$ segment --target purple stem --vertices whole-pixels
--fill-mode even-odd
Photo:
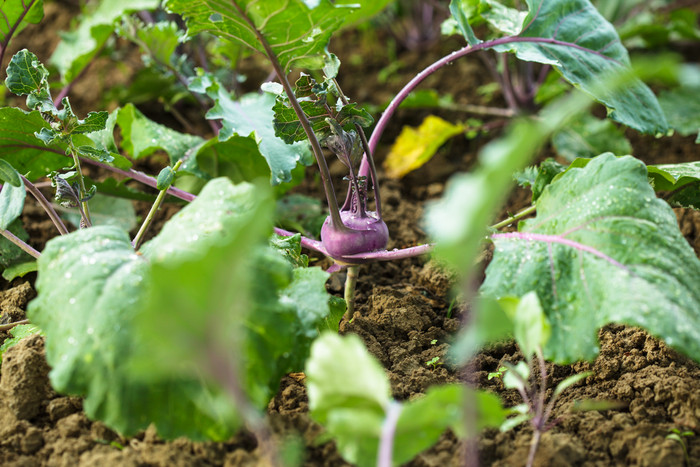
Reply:
[[[379,448],[377,458],[377,467],[392,467],[393,453],[393,448],[396,430],[396,426],[402,410],[401,404],[395,401],[392,401],[386,411],[386,416],[382,427]]]
[[[0,234],[23,250],[30,255],[37,259],[42,255],[38,251],[17,237],[8,230],[0,229]]]
[[[495,234],[491,236],[492,239],[511,238],[523,240],[544,242],[549,244],[556,243],[571,247],[572,248],[589,253],[604,260],[613,265],[630,273],[633,273],[628,267],[612,258],[597,250],[592,247],[564,238],[560,236],[552,235],[518,232],[507,233]]]
[[[597,51],[583,47],[577,44],[549,38],[509,36],[483,42],[472,46],[467,46],[451,53],[435,62],[420,72],[408,83],[401,90],[394,98],[379,119],[371,136],[369,142],[370,151],[374,154],[379,140],[385,129],[390,119],[403,101],[423,80],[441,68],[457,59],[470,54],[476,51],[494,47],[503,44],[524,42],[541,43],[570,47],[598,55],[608,60],[616,61]],[[368,163],[366,157],[363,157],[359,172],[359,176],[368,176]]]
[[[49,201],[44,196],[39,189],[24,176],[20,175],[23,182],[27,190],[34,196],[37,201],[44,209],[58,230],[61,235],[66,235],[68,231],[65,225]]]
[[[94,165],[138,181],[146,185],[157,189],[157,180],[153,177],[141,172],[131,169],[127,171],[110,166],[107,164],[89,159],[85,159],[81,158],[81,160],[92,165]],[[167,191],[168,194],[180,199],[190,202],[196,199],[196,195],[194,195],[181,189],[171,186]]]

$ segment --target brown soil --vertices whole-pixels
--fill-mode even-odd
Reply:
[[[559,423],[543,436],[536,460],[538,466],[602,466],[615,465],[654,466],[685,465],[682,443],[667,438],[670,429],[700,431],[700,367],[641,330],[611,324],[600,331],[600,356],[593,362],[562,366],[548,365],[550,387],[572,374],[592,370],[594,375],[564,393],[553,412]],[[182,439],[164,443],[152,428],[128,440],[98,422],[88,420],[82,412],[80,398],[56,394],[49,385],[42,338],[37,336],[23,340],[4,354],[0,379],[0,465],[9,466],[200,466],[260,466],[255,437],[244,431],[226,443],[197,443]],[[357,295],[357,309],[352,323],[342,322],[341,333],[357,333],[388,372],[394,397],[401,400],[416,398],[432,385],[460,380],[460,372],[446,355],[465,310],[452,304],[450,278],[432,261],[413,259],[362,266]],[[413,245],[426,240],[420,222],[424,202],[439,197],[450,174],[470,167],[484,140],[456,141],[442,149],[432,162],[400,182],[386,180],[383,189],[388,225],[393,237],[389,248]],[[331,441],[318,445],[314,442],[323,429],[308,417],[308,405],[302,376],[297,374],[283,378],[278,393],[268,406],[268,419],[275,437],[299,436],[305,444],[304,466],[346,466]],[[525,464],[532,432],[527,424],[505,433],[489,429],[478,440],[480,465],[517,466]],[[341,82],[347,93],[361,102],[383,103],[405,79],[390,75],[388,83],[380,83],[374,78],[387,61],[379,52],[358,64],[348,51],[344,60],[344,77],[363,76],[362,86]],[[500,379],[486,377],[505,361],[516,362],[521,358],[514,343],[507,342],[487,348],[474,360],[471,378],[481,387],[498,393],[509,406],[520,402],[515,392],[505,390]],[[648,163],[696,161],[697,147],[691,138],[672,137],[660,140],[632,135],[635,155]],[[489,80],[479,62],[465,60],[432,77],[426,86],[453,93],[461,99],[478,99],[473,88]],[[35,296],[30,278],[0,285],[0,323],[22,320],[27,303]],[[408,464],[414,466],[463,465],[461,445],[451,432],[445,433],[436,445]],[[460,44],[444,43],[430,53],[400,52],[400,72],[416,71]],[[700,253],[700,212],[676,209],[680,227],[688,242]],[[54,234],[52,226],[28,205],[25,226],[39,248]],[[428,111],[401,111],[382,140],[390,142],[404,124],[418,124]],[[574,402],[590,399],[618,402],[614,410],[571,412]],[[515,189],[504,212],[514,212],[529,204],[528,193]],[[690,466],[700,466],[700,444],[696,438],[685,438]],[[337,277],[328,282],[329,291],[340,294],[341,280]],[[438,356],[441,364],[433,368],[425,363]],[[443,113],[444,118],[463,119],[464,115]],[[48,13],[57,15],[54,4],[47,4]],[[356,47],[362,38],[347,38]]]

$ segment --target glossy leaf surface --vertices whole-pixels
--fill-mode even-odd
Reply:
[[[649,184],[645,165],[630,156],[619,158],[606,153],[592,160],[583,168],[571,169],[546,188],[539,200],[537,218],[524,222],[520,232],[493,235],[496,251],[481,292],[489,296],[500,297],[508,295],[521,296],[532,290],[536,291],[551,325],[552,333],[544,354],[559,363],[596,357],[596,333],[598,328],[610,322],[624,323],[643,327],[690,356],[700,359],[700,289],[696,286],[700,273],[700,261],[679,232],[675,216],[667,204],[657,198]]]
[[[272,108],[275,102],[275,96],[268,93],[256,94],[248,94],[237,100],[233,100],[229,93],[217,86],[216,91],[216,104],[207,114],[208,119],[222,119],[223,126],[218,137],[222,142],[234,137],[248,137],[256,142],[259,151],[268,163],[271,175],[271,181],[274,185],[292,180],[292,171],[300,162],[306,165],[310,164],[312,159],[307,141],[289,145],[276,136],[273,124],[274,115]]]
[[[230,2],[221,2],[213,0],[168,0],[165,7],[183,16],[187,20],[188,32],[191,35],[202,32],[207,32],[236,43],[241,44],[265,54],[266,53],[256,34],[256,30],[260,31],[270,45],[273,52],[278,58],[284,70],[297,66],[316,68],[322,68],[324,50],[332,33],[340,27],[354,10],[347,5],[335,5],[328,0],[305,1],[301,0],[267,0],[263,1],[237,0]]]

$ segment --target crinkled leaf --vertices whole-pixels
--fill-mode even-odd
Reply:
[[[448,140],[464,131],[464,126],[448,122],[436,116],[427,116],[418,128],[405,126],[391,148],[383,164],[388,176],[395,178],[400,178],[428,162],[442,145]]]
[[[480,13],[481,17],[497,30],[509,35],[517,35],[521,30],[527,13],[516,9],[507,7],[497,1],[489,0],[481,0],[482,7]]]
[[[284,70],[297,66],[319,69],[323,67],[323,58],[326,46],[332,33],[346,21],[352,18],[353,9],[348,5],[334,4],[328,0],[307,1],[303,0],[268,0],[264,1],[238,0],[234,2],[220,2],[213,0],[167,0],[166,6],[170,11],[180,14],[186,19],[189,35],[206,32],[253,49],[265,54],[265,50],[258,39],[255,28],[261,28],[261,32],[277,57]],[[362,4],[361,0],[352,4]]]
[[[42,19],[44,14],[43,7],[43,0],[29,0],[21,2],[11,1],[5,1],[2,5],[3,21],[0,21],[0,42],[4,50],[7,46],[13,34],[17,34],[23,30],[28,24],[38,24]]]
[[[122,139],[122,146],[129,155],[136,159],[145,157],[159,150],[165,151],[169,155],[171,163],[174,163],[187,155],[189,151],[205,142],[201,137],[178,132],[149,119],[132,104],[128,104],[119,110],[117,123],[121,129]]]
[[[64,83],[72,82],[100,51],[115,29],[117,20],[124,14],[132,12],[157,8],[159,4],[159,0],[103,0],[93,5],[92,11],[87,11],[80,17],[77,29],[61,34],[61,41],[56,47],[49,62],[57,68]]]
[[[325,284],[330,274],[318,267],[299,267],[294,269],[292,281],[287,288],[281,291],[280,300],[283,304],[293,304],[296,310],[299,322],[306,331],[307,337],[314,338],[317,334],[316,326],[329,314],[329,295],[325,288]]]
[[[301,241],[301,234],[297,234],[290,236],[283,236],[275,234],[270,238],[270,246],[280,252],[293,267],[308,267],[309,260],[307,255],[302,254]]]
[[[14,186],[8,183],[5,183],[0,190],[0,229],[4,230],[22,214],[23,209],[26,196],[26,189],[24,184],[22,183],[18,186]]]
[[[78,146],[75,151],[82,157],[108,164],[114,161],[114,158],[110,152],[90,146]]]
[[[561,156],[570,161],[582,157],[591,158],[605,152],[610,152],[619,156],[630,154],[633,149],[622,131],[609,120],[600,120],[586,112],[553,135],[552,140],[555,149]]]
[[[224,141],[235,136],[250,137],[256,142],[259,151],[264,157],[270,167],[271,181],[274,185],[292,180],[291,172],[299,162],[308,166],[312,161],[308,143],[302,142],[291,145],[287,144],[275,135],[275,130],[272,124],[274,114],[272,108],[276,98],[268,93],[246,95],[236,101],[232,99],[228,92],[218,86],[215,105],[207,114],[208,119],[222,119],[223,126],[219,134],[219,140]]]
[[[151,59],[162,65],[172,65],[172,58],[178,46],[183,40],[184,33],[176,23],[172,21],[162,21],[150,24],[143,24],[134,20],[133,24],[128,23],[118,32],[122,35],[137,43],[140,47],[142,52],[147,54],[149,60]]]
[[[104,130],[109,116],[109,113],[105,111],[101,111],[97,112],[90,112],[84,120],[80,120],[77,126],[72,129],[72,133],[80,134],[83,133],[89,133]]]
[[[39,327],[33,324],[24,324],[22,325],[18,325],[10,329],[11,338],[7,338],[0,346],[0,359],[9,348],[15,345],[24,338],[37,334],[45,335],[44,334]]]
[[[610,154],[604,154],[592,160],[583,168],[570,169],[548,187],[538,201],[537,218],[523,222],[521,232],[493,235],[496,250],[481,291],[489,296],[523,295],[532,290],[536,291],[552,327],[552,334],[544,354],[558,363],[596,357],[596,329],[610,322],[623,323],[642,327],[693,358],[700,360],[700,292],[696,281],[700,274],[700,262],[679,231],[675,215],[666,203],[656,198],[647,180],[647,171],[643,163],[629,156],[617,158]]]
[[[549,185],[556,176],[567,170],[567,167],[557,162],[553,158],[548,158],[544,161],[543,161],[537,169],[537,173],[534,184],[532,186],[532,201],[536,202],[544,191],[545,187]]]
[[[332,134],[331,124],[326,120],[333,117],[343,129],[349,131],[353,129],[355,124],[359,124],[364,127],[370,126],[373,122],[373,118],[365,109],[359,108],[353,103],[343,106],[335,115],[331,115],[324,105],[319,105],[315,102],[304,101],[300,102],[302,109],[306,115],[317,138],[322,141]],[[296,114],[292,108],[284,103],[284,99],[278,99],[273,108],[274,114],[274,123],[275,135],[281,138],[288,144],[307,140],[307,136]]]
[[[5,80],[5,84],[10,91],[18,96],[33,94],[37,95],[44,91],[48,91],[48,72],[44,65],[39,61],[35,54],[25,49],[15,53],[7,67],[7,76]]]

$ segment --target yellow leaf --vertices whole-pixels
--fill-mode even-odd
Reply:
[[[450,138],[463,132],[465,128],[460,124],[455,125],[433,115],[425,118],[419,128],[404,127],[392,147],[383,165],[388,176],[392,178],[400,178],[428,162],[440,147]]]

